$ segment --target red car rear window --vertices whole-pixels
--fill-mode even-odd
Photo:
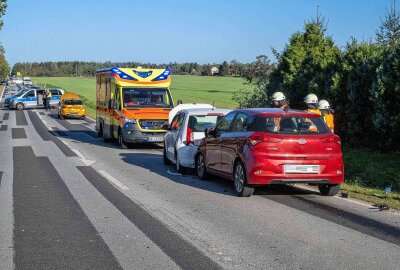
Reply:
[[[308,118],[304,117],[268,117],[261,116],[253,118],[248,125],[248,131],[256,131],[273,133],[278,134],[326,134],[331,132],[322,119],[318,117],[312,117]]]

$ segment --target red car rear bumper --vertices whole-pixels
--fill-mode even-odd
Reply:
[[[247,180],[248,184],[262,185],[267,184],[294,183],[337,184],[341,184],[344,180],[344,170],[342,156],[337,156],[336,158],[324,160],[277,160],[265,159],[249,160],[246,162],[247,168]],[[316,174],[299,174],[285,173],[284,168],[285,164],[308,165],[320,165],[320,172]]]

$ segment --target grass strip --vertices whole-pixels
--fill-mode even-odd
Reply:
[[[387,204],[390,208],[400,210],[400,192],[392,192],[386,195],[383,190],[375,188],[364,187],[357,185],[344,183],[341,188],[342,191],[346,191],[349,195],[349,197],[361,200],[375,204]]]

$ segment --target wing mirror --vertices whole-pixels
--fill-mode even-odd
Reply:
[[[183,103],[182,100],[178,100],[177,105],[179,105]]]

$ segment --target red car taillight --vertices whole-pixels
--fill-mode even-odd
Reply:
[[[339,136],[335,135],[329,135],[331,136],[324,137],[320,139],[322,141],[320,142],[327,143],[335,143],[335,142],[339,144],[339,145],[341,144],[341,140]]]
[[[249,138],[249,140],[250,144],[254,146],[255,145],[261,142],[279,143],[283,139],[268,136],[261,133],[253,133]]]
[[[194,144],[194,136],[193,132],[191,128],[187,128],[186,135],[186,142],[189,144]]]
[[[66,105],[62,105],[63,110],[64,109],[68,107]]]

